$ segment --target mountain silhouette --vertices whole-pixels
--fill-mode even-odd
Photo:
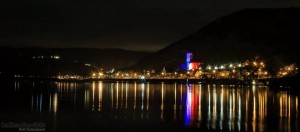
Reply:
[[[270,66],[277,67],[292,63],[298,63],[299,61],[300,27],[300,8],[281,8],[279,9],[244,9],[218,19],[200,29],[199,31],[186,37],[143,59],[135,66],[136,68],[153,69],[161,69],[165,67],[171,70],[179,69],[181,63],[185,62],[185,53],[188,51],[193,52],[194,60],[199,61],[203,64],[217,64],[233,62],[240,62],[253,59],[258,56],[266,61]]]
[[[127,67],[136,64],[138,60],[150,54],[150,52],[138,51],[131,51],[120,49],[109,49],[87,48],[41,48],[37,47],[19,48],[0,47],[0,58],[1,62],[0,67],[0,76],[26,75],[29,76],[33,75],[38,76],[47,76],[45,77],[53,76],[59,74],[80,75],[84,76],[86,75],[90,75],[92,71],[96,71],[100,69],[108,70],[113,69],[117,69]],[[56,55],[59,59],[54,58]]]

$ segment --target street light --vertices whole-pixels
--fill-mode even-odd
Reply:
[[[208,69],[211,70],[211,68],[212,67],[208,66]]]
[[[253,65],[256,66],[257,66],[257,64],[254,60]]]
[[[224,66],[222,65],[219,67],[222,69],[224,69]]]

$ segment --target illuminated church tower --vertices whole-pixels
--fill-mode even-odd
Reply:
[[[181,65],[182,70],[193,70],[198,69],[199,65],[200,67],[200,62],[192,62],[193,56],[192,52],[187,52],[186,55],[186,62]]]

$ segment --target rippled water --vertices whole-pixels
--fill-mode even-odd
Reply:
[[[229,85],[182,84],[178,83],[169,84],[163,83],[134,83],[118,82],[114,83],[94,82],[83,83],[69,82],[58,82],[54,83],[38,82],[15,82],[11,83],[1,84],[1,104],[0,117],[1,123],[14,122],[12,123],[29,122],[41,122],[46,124],[45,131],[108,131],[162,131],[166,130],[171,131],[200,131],[198,130],[235,131],[299,131],[299,96],[291,94],[287,91],[275,92],[264,86],[252,86],[248,87]],[[19,130],[16,128],[2,128],[0,130]]]

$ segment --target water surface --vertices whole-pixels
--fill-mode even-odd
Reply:
[[[17,82],[1,84],[1,104],[0,117],[1,123],[5,123],[9,122],[18,123],[27,122],[25,123],[40,122],[46,124],[45,130],[48,131],[167,131],[199,131],[203,130],[224,131],[299,131],[299,97],[286,91],[275,92],[264,86],[256,86],[214,85],[170,83],[134,83],[118,82],[114,83],[94,82],[79,83],[77,82],[22,82]],[[2,126],[1,131],[18,131],[18,128],[3,128]]]

